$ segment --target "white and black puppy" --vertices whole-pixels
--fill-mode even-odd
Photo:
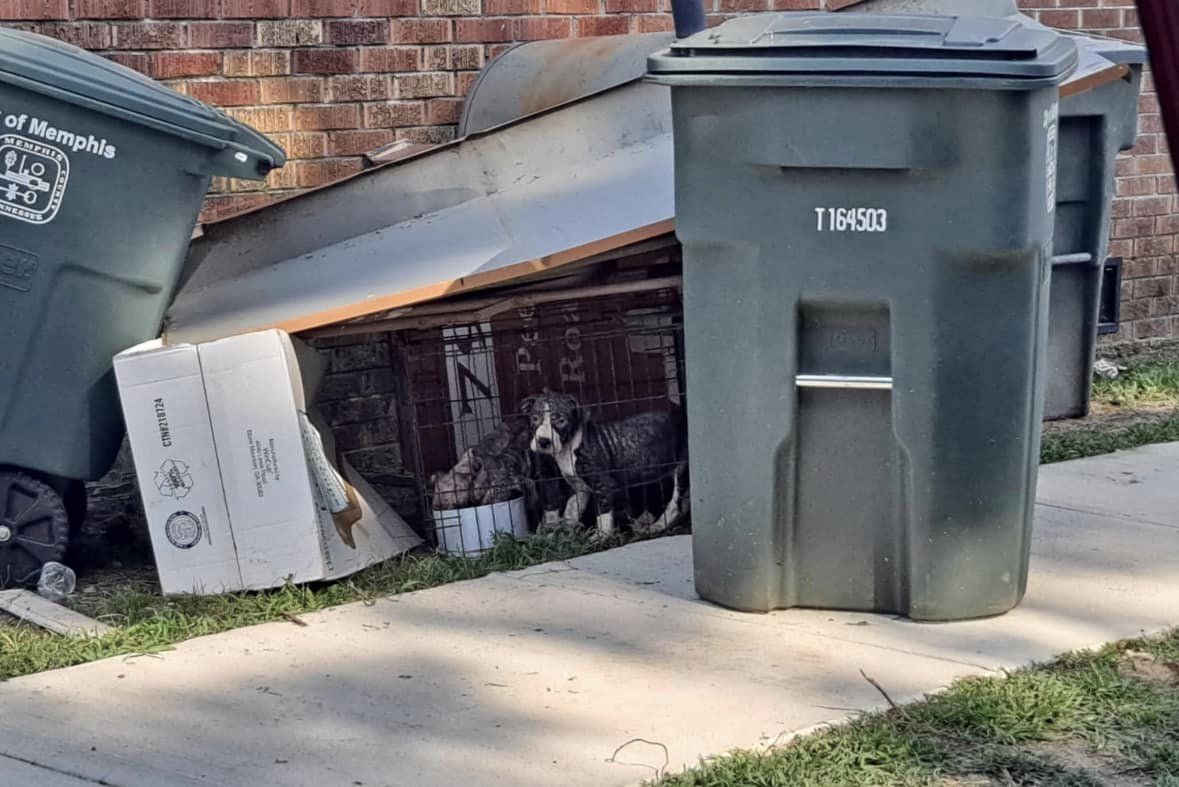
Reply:
[[[688,499],[687,446],[684,420],[679,410],[650,412],[610,422],[600,423],[590,418],[575,397],[547,392],[529,398],[521,404],[522,413],[529,416],[532,430],[531,451],[553,457],[573,493],[566,502],[564,516],[567,521],[579,521],[592,500],[596,506],[596,524],[599,535],[610,536],[615,530],[614,514],[629,487],[656,482],[671,476],[674,489],[663,513],[649,530],[657,532],[667,529],[686,512]]]

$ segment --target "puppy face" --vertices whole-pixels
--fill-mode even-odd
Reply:
[[[522,412],[529,416],[532,433],[530,448],[535,453],[551,455],[559,455],[581,426],[581,411],[577,400],[571,396],[546,393],[526,399],[521,407]]]

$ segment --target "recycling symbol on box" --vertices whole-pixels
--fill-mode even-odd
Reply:
[[[164,462],[154,476],[155,485],[162,496],[173,498],[178,500],[187,497],[193,486],[193,480],[187,464],[181,461],[169,459]]]

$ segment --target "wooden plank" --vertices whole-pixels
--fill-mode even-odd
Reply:
[[[114,630],[111,627],[42,597],[34,592],[23,590],[0,591],[0,609],[13,616],[57,634],[69,636],[100,637]]]

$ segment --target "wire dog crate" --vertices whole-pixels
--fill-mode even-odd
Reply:
[[[457,322],[438,328],[400,332],[398,338],[408,380],[408,445],[420,487],[424,529],[444,551],[476,555],[491,546],[497,533],[525,534],[547,527],[585,525],[593,513],[569,502],[577,497],[554,459],[529,449],[536,425],[521,410],[522,403],[543,391],[574,397],[582,415],[602,424],[621,421],[641,414],[682,413],[685,396],[682,303],[678,287],[545,302],[527,302],[475,321]],[[677,462],[671,461],[627,470],[620,481],[626,497],[615,509],[622,527],[647,528],[667,506]]]

